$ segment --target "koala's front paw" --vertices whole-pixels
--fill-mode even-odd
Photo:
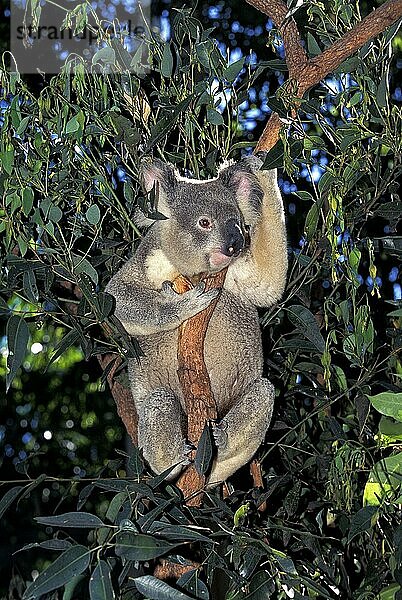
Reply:
[[[227,427],[227,423],[224,419],[220,421],[211,421],[212,433],[214,438],[215,444],[219,450],[223,450],[226,448],[228,440]]]
[[[212,301],[216,299],[219,295],[221,290],[218,288],[213,288],[205,292],[205,282],[200,282],[196,287],[182,295],[185,296],[185,301],[187,304],[187,310],[189,310],[192,316],[199,313],[210,305]]]
[[[161,290],[160,292],[162,296],[171,301],[177,301],[177,300],[180,296],[173,288],[173,284],[169,281],[164,281],[162,284]]]
[[[205,283],[201,282],[193,288],[181,294],[176,293],[169,282],[164,282],[162,286],[161,292],[172,304],[172,308],[181,322],[188,319],[197,314],[209,306],[212,301],[220,294],[220,288],[214,288],[205,292]]]

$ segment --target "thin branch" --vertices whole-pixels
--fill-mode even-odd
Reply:
[[[110,368],[107,378],[111,393],[116,404],[118,414],[122,420],[127,432],[131,439],[133,444],[137,446],[138,440],[138,418],[133,398],[130,390],[122,385],[115,376],[116,372],[122,363],[122,359],[116,354],[109,353],[97,356],[98,360],[103,371],[109,367],[114,360],[115,362]]]
[[[300,83],[304,91],[315,85],[327,75],[332,72],[347,58],[353,54],[366,43],[380,34],[387,28],[402,18],[402,0],[389,0],[369,14],[352,29],[330,47],[325,50],[319,55],[310,60],[308,65],[301,72],[301,79]]]
[[[278,141],[280,132],[283,126],[283,123],[277,113],[272,113],[269,118],[255,148],[254,152],[267,151],[271,149]]]

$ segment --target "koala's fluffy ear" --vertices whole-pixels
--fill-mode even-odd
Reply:
[[[227,187],[235,194],[239,208],[243,215],[246,224],[252,225],[255,224],[260,214],[260,209],[264,193],[256,174],[262,165],[262,161],[255,156],[250,156],[220,171],[219,179],[225,187]]]
[[[177,183],[175,171],[173,166],[158,159],[153,159],[152,161],[144,160],[141,169],[141,179],[144,190],[148,193],[152,193],[152,200],[154,200],[154,207],[155,212],[163,215],[168,218],[170,217],[169,196],[169,192],[173,191]],[[139,208],[134,215],[135,223],[141,227],[151,226],[156,220],[146,216]]]

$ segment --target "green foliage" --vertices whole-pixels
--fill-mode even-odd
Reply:
[[[401,108],[389,97],[388,78],[395,27],[367,45],[302,101],[297,118],[291,117],[292,90],[285,82],[267,102],[289,122],[280,142],[267,154],[266,167],[281,167],[299,186],[291,199],[298,208],[297,222],[289,216],[291,266],[285,300],[261,317],[266,333],[266,363],[278,393],[275,421],[260,454],[264,472],[264,489],[252,488],[245,468],[234,480],[225,500],[214,490],[207,491],[202,508],[189,508],[175,486],[148,473],[136,448],[121,459],[107,463],[87,480],[75,478],[59,488],[61,498],[69,497],[69,508],[37,509],[38,535],[15,560],[22,565],[41,553],[40,575],[30,584],[32,567],[11,583],[26,600],[43,596],[71,598],[204,598],[232,600],[287,597],[289,589],[294,598],[399,598],[402,566],[401,493],[401,306],[381,280],[401,256],[401,238],[394,234],[402,212],[396,185],[401,174]],[[218,162],[251,145],[241,131],[241,107],[251,86],[258,87],[271,69],[284,69],[283,61],[266,61],[253,68],[244,57],[230,64],[190,9],[173,10],[171,39],[167,42],[150,30],[141,50],[131,56],[116,37],[94,54],[89,75],[80,64],[71,75],[70,64],[36,93],[19,75],[0,72],[6,102],[0,144],[1,309],[8,338],[7,357],[2,368],[10,394],[25,394],[24,380],[45,368],[59,378],[42,418],[50,420],[59,409],[63,368],[106,352],[118,352],[125,358],[138,356],[141,350],[113,316],[113,300],[103,290],[111,275],[134,250],[140,235],[132,221],[137,204],[153,212],[139,185],[139,163],[146,154],[160,156],[199,177],[214,175]],[[314,56],[360,19],[354,3],[336,0],[327,5],[311,0],[307,5],[307,51]],[[7,517],[17,501],[22,506],[49,482],[32,445],[30,457],[16,465],[24,479],[1,491],[0,514]],[[162,582],[152,575],[159,557],[189,569],[177,582]],[[99,418],[95,410],[77,405],[73,419],[90,428]],[[197,465],[202,473],[209,463],[212,444],[205,430]],[[51,349],[33,357],[26,352],[30,342],[52,336]],[[79,28],[85,25],[86,10],[79,4],[68,17]],[[71,437],[86,445],[89,437],[71,430]]]
[[[383,504],[384,500],[390,500],[396,503],[401,502],[402,466],[402,453],[398,447],[400,443],[402,430],[401,426],[402,422],[402,393],[383,392],[374,396],[368,396],[368,398],[376,410],[391,418],[382,418],[379,425],[379,441],[381,445],[388,446],[395,446],[396,452],[384,458],[372,467],[367,483],[366,483],[363,496],[365,503],[374,506]]]

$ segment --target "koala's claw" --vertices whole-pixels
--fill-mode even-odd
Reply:
[[[200,297],[206,297],[211,299],[210,302],[218,296],[221,290],[221,288],[213,288],[209,289],[211,290],[205,291],[206,285],[205,281],[201,280],[193,289],[186,293],[188,293],[193,292],[194,296],[199,298]]]
[[[201,295],[205,290],[206,285],[205,281],[201,280],[194,288],[194,292],[198,293],[197,294],[197,295]]]
[[[212,431],[213,437],[216,445],[218,449],[223,450],[227,445],[228,440],[227,429],[227,423],[224,419],[220,421],[211,421]]]
[[[220,294],[220,290],[216,288],[204,292],[205,284],[202,282],[203,285],[198,284],[196,287],[182,295],[183,296],[183,300],[187,305],[188,312],[192,316],[200,312],[209,306],[214,299]]]
[[[169,281],[164,281],[162,284],[161,288],[161,292],[166,298],[170,299],[174,298],[178,295],[173,288],[173,284]]]
[[[161,293],[165,303],[172,317],[179,320],[179,324],[184,321],[196,315],[208,307],[212,301],[216,299],[220,292],[220,288],[214,288],[205,292],[205,282],[200,282],[193,288],[181,294],[174,291],[172,284],[168,281],[162,282]]]

